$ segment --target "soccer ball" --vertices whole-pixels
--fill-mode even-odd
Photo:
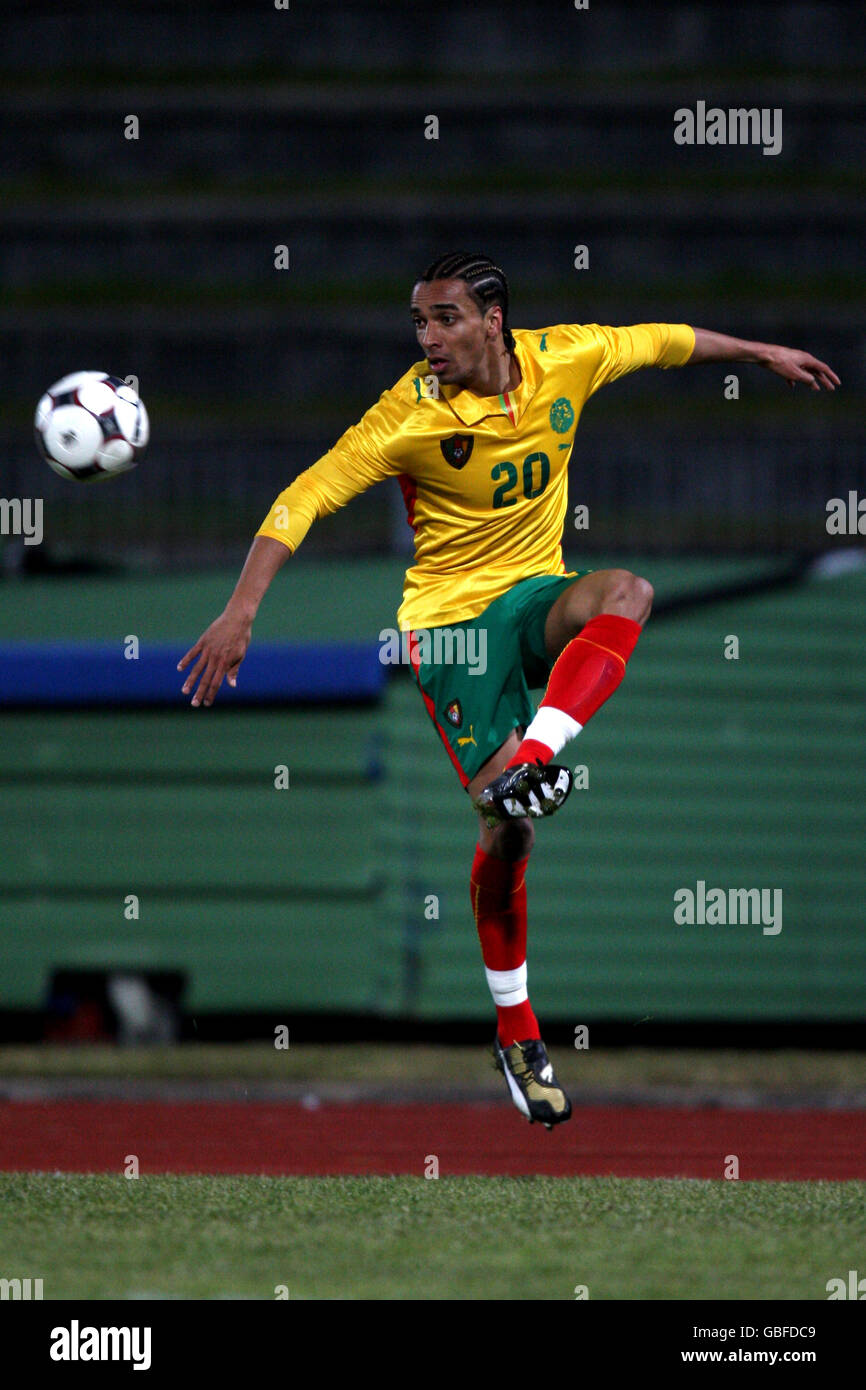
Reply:
[[[95,371],[82,371],[66,376],[52,385],[39,401],[35,417],[35,436],[41,453],[51,468],[62,477],[79,482],[90,482],[118,475],[134,467],[149,441],[149,421],[145,406],[134,389],[118,377]]]

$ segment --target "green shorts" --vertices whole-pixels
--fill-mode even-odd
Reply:
[[[440,628],[420,629],[409,638],[411,662],[428,712],[465,788],[515,728],[526,729],[537,708],[529,690],[545,687],[553,664],[545,651],[544,630],[549,609],[563,591],[592,570],[579,570],[563,576],[535,576],[519,582],[471,620]]]

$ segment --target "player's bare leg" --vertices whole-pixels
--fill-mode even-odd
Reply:
[[[513,1103],[531,1123],[537,1120],[548,1128],[569,1118],[572,1106],[555,1077],[527,993],[526,941],[527,931],[525,872],[534,841],[534,826],[528,817],[511,818],[491,827],[480,816],[478,841],[471,877],[472,904],[489,986],[497,1009],[497,1029],[494,1045],[495,1064],[504,1074]],[[466,788],[473,802],[485,785],[498,776],[518,749],[522,736],[516,729]]]
[[[627,662],[651,610],[653,591],[648,581],[625,570],[602,570],[583,577],[567,588],[552,605],[545,624],[545,644],[553,665],[545,694],[521,744],[499,774],[481,788],[474,804],[490,825],[521,815],[542,816],[551,814],[563,804],[572,786],[569,769],[552,764],[554,756],[574,737],[621,683]]]
[[[530,820],[524,817],[501,822],[491,828],[480,815],[478,843],[485,852],[501,859],[513,860],[528,857],[534,843],[534,829]],[[467,791],[473,805],[481,791],[504,770],[520,746],[522,730],[515,730],[468,784]]]
[[[545,625],[545,642],[549,656],[554,660],[559,657],[568,643],[594,618],[606,614],[619,616],[635,622],[642,627],[649,618],[654,594],[650,582],[625,570],[615,569],[593,572],[574,582],[551,606]]]
[[[497,1009],[496,1063],[505,1076],[513,1103],[531,1122],[537,1118],[549,1128],[571,1116],[571,1104],[554,1076],[527,993],[525,872],[535,835],[531,817],[550,814],[563,803],[572,785],[569,769],[551,766],[551,759],[618,687],[641,628],[649,616],[653,594],[648,582],[624,570],[606,570],[587,575],[571,584],[552,605],[545,624],[545,643],[554,667],[538,712],[522,736],[515,730],[466,788],[480,816],[480,830],[472,876],[472,902],[489,984]]]

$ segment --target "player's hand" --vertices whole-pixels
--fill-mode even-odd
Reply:
[[[183,671],[194,661],[181,691],[189,695],[198,680],[198,685],[191,701],[193,707],[212,705],[224,678],[232,687],[236,686],[238,669],[246,653],[250,641],[252,624],[248,618],[234,614],[227,609],[209,627],[178,664],[178,670]]]
[[[768,368],[788,381],[792,387],[799,383],[807,385],[813,390],[823,389],[833,391],[840,384],[840,379],[829,366],[807,352],[773,345],[769,348],[765,363]]]

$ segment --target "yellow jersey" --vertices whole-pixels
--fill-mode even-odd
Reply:
[[[561,541],[567,506],[568,463],[583,404],[600,386],[638,368],[683,366],[694,351],[694,330],[685,324],[646,324],[627,327],[561,325],[539,330],[513,330],[521,379],[515,389],[493,397],[481,397],[455,385],[440,385],[425,360],[416,363],[326,453],[279,494],[257,534],[272,537],[295,551],[313,522],[385,478],[398,478],[415,536],[414,564],[408,569],[397,619],[400,630],[438,627],[477,617],[493,600],[529,576],[565,574]]]

